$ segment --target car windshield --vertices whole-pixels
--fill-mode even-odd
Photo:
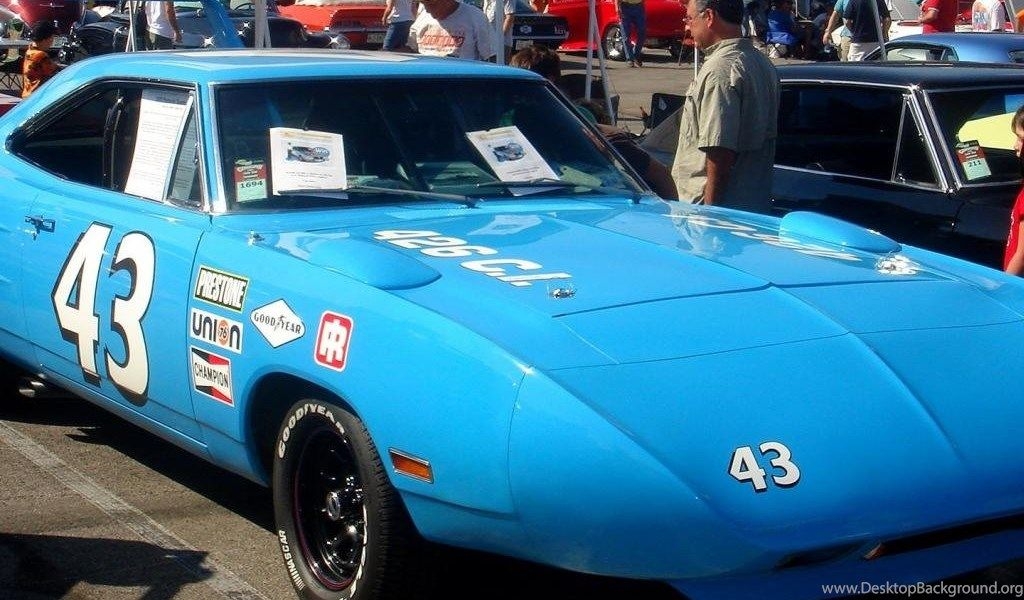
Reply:
[[[229,211],[296,208],[390,202],[436,202],[447,197],[462,197],[466,205],[495,198],[582,195],[637,195],[643,190],[625,170],[608,145],[541,81],[463,78],[455,79],[375,79],[269,83],[217,87],[216,95],[218,138]],[[403,193],[372,193],[389,189]]]
[[[1011,121],[1014,113],[1024,102],[1024,86],[1011,88],[985,89],[935,92],[929,93],[929,100],[932,105],[942,133],[957,168],[960,179],[967,184],[1018,182],[1021,177],[1021,164],[1014,152],[1015,137],[1011,129]]]

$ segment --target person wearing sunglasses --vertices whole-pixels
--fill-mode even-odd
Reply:
[[[779,84],[774,65],[742,34],[743,0],[689,0],[687,10],[690,29],[696,46],[707,57],[686,93],[681,115],[679,139],[672,169],[680,200],[765,213],[769,212],[779,99]]]

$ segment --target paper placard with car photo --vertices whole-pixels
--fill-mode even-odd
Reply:
[[[272,188],[275,195],[291,190],[345,189],[347,180],[344,148],[342,135],[328,132],[279,127],[269,128],[271,148],[272,180]]]
[[[515,125],[488,130],[467,132],[466,136],[501,181],[528,181],[547,178],[557,180],[557,175],[529,141]]]

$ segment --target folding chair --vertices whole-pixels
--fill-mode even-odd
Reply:
[[[5,61],[0,64],[0,91],[6,91],[20,96],[22,87],[22,82],[23,56],[18,55],[16,59]]]

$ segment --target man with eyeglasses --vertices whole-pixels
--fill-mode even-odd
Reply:
[[[687,91],[681,114],[679,139],[672,170],[680,200],[764,213],[769,213],[779,100],[778,78],[774,66],[741,32],[743,0],[689,0],[687,10],[690,28],[696,46],[707,57]]]

